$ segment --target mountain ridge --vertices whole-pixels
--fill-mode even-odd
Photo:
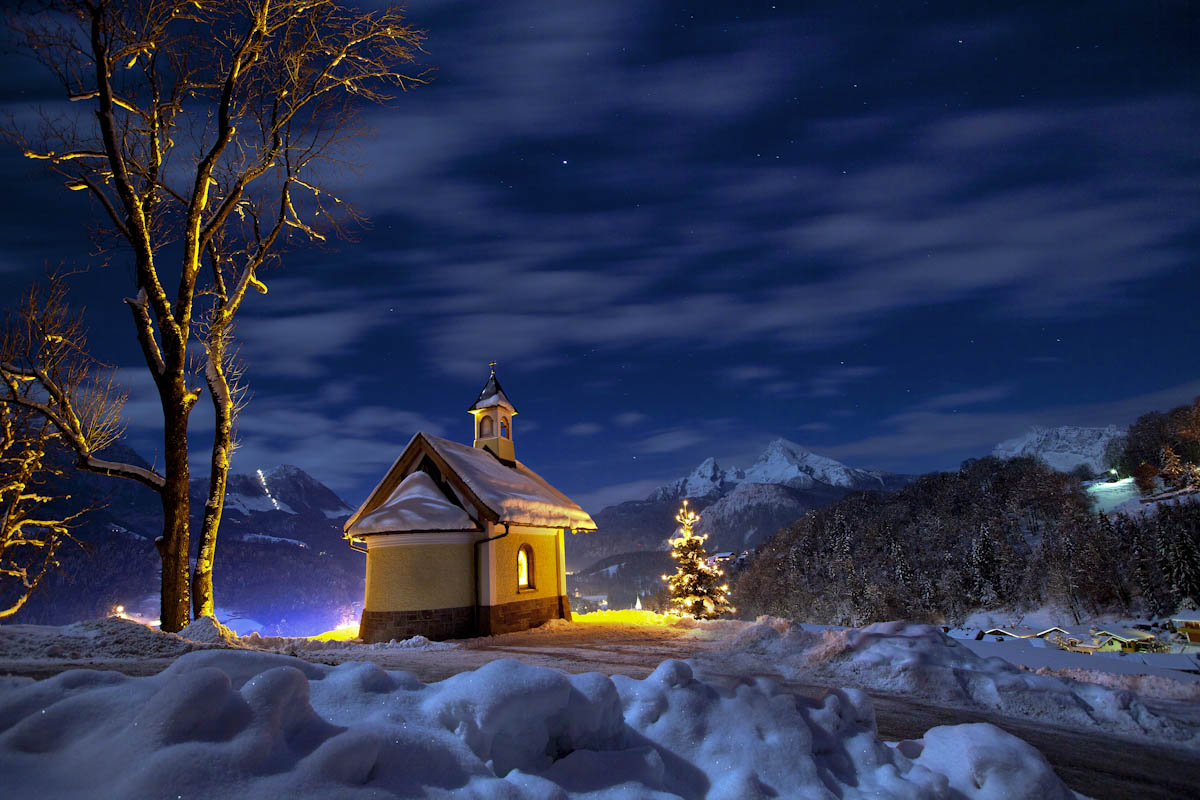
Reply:
[[[858,469],[813,452],[785,438],[772,439],[751,466],[723,468],[714,457],[705,458],[690,474],[656,488],[643,500],[629,501],[608,507],[593,515],[599,531],[567,538],[566,551],[568,569],[583,569],[599,560],[624,552],[662,549],[675,528],[674,516],[683,498],[702,514],[701,529],[710,535],[709,550],[740,551],[755,546],[808,511],[834,501],[853,491],[889,491],[909,483],[912,477],[879,471]]]
[[[852,490],[886,489],[894,473],[850,467],[829,457],[820,455],[784,438],[776,438],[770,442],[751,467],[722,469],[714,457],[707,458],[687,476],[657,488],[647,497],[646,501],[657,501],[707,497],[714,493],[723,493],[740,484],[786,485],[792,488],[807,489],[821,484]]]
[[[1126,429],[1116,425],[1087,427],[1066,425],[1054,427],[1033,426],[1026,433],[1000,442],[992,449],[992,455],[1001,458],[1032,456],[1039,458],[1053,469],[1063,472],[1070,472],[1082,464],[1094,473],[1104,472],[1112,466],[1107,452],[1111,444],[1125,435]]]

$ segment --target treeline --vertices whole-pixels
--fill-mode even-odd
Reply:
[[[1125,436],[1112,443],[1111,461],[1121,475],[1134,476],[1140,489],[1144,492],[1152,491],[1159,481],[1169,487],[1180,489],[1200,488],[1200,397],[1191,404],[1178,407],[1166,412],[1150,412],[1139,417],[1129,428]]]
[[[1063,605],[1079,619],[1110,610],[1158,615],[1171,613],[1184,596],[1200,597],[1200,503],[1163,508],[1144,518],[1095,514],[1078,478],[1052,470],[1032,457],[1007,460],[986,458],[965,462],[958,472],[930,474],[894,494],[859,493],[811,513],[777,533],[737,577],[732,598],[741,616],[772,614],[816,623],[858,625],[889,619],[957,623],[976,608],[1034,608],[1047,602]]]

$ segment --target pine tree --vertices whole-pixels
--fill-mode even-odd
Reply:
[[[1163,445],[1161,449],[1161,462],[1160,473],[1168,484],[1176,488],[1183,488],[1187,482],[1185,477],[1187,473],[1180,457],[1170,445]]]
[[[677,536],[669,541],[672,547],[671,555],[677,562],[676,574],[672,576],[662,575],[663,580],[667,582],[671,604],[675,609],[696,619],[713,619],[724,613],[734,611],[727,598],[728,586],[722,582],[724,572],[715,564],[709,566],[704,545],[708,535],[694,533],[693,529],[701,517],[688,508],[686,499],[676,517],[681,526]]]
[[[987,524],[983,522],[973,540],[969,556],[970,578],[970,592],[972,601],[984,607],[992,606],[997,600],[994,584],[995,560],[994,547]]]

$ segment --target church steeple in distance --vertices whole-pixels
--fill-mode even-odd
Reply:
[[[516,415],[517,411],[502,389],[495,373],[496,362],[492,361],[489,365],[491,369],[490,377],[474,403],[467,411],[474,417],[474,447],[490,450],[499,460],[510,464],[515,463],[515,452],[513,442],[512,418]]]

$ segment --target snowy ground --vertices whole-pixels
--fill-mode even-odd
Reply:
[[[165,785],[184,796],[317,797],[402,796],[528,797],[1070,797],[1037,750],[990,724],[917,726],[886,746],[876,728],[874,705],[885,715],[924,707],[940,721],[988,720],[1022,732],[1057,725],[1039,744],[1075,739],[1172,765],[1164,793],[1137,796],[1185,796],[1170,789],[1200,772],[1200,687],[1163,676],[1142,686],[1114,673],[1039,674],[974,652],[930,627],[891,622],[858,630],[811,631],[784,621],[691,623],[623,612],[551,624],[534,631],[447,644],[416,640],[368,647],[350,642],[237,637],[203,619],[178,637],[118,619],[57,628],[0,626],[0,672],[54,678],[0,678],[0,771],[27,795],[157,797]],[[1109,781],[1072,781],[1098,797]],[[62,668],[89,664],[148,677]]]
[[[1126,478],[1116,481],[1098,481],[1085,484],[1085,488],[1092,500],[1094,508],[1098,511],[1109,513],[1122,513],[1133,516],[1144,515],[1154,510],[1160,505],[1200,501],[1200,493],[1192,491],[1183,492],[1169,491],[1159,493],[1154,500],[1144,502],[1141,493],[1134,484],[1134,478]]]

